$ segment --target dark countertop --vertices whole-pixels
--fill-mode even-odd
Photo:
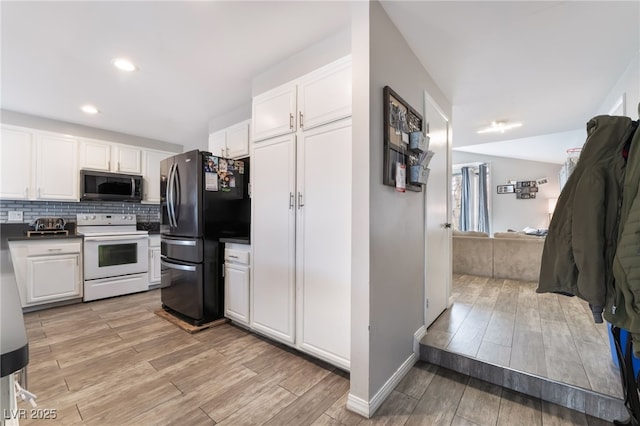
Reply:
[[[160,232],[160,222],[139,222],[136,224],[137,230],[149,231],[149,234],[159,234]]]
[[[224,237],[226,238],[221,238],[220,237],[219,242],[224,243],[229,243],[244,244],[249,245],[251,244],[250,239],[249,237],[237,237],[233,238],[233,237],[228,238]]]
[[[4,223],[0,224],[1,246],[3,248],[8,248],[7,241],[33,240],[54,239],[59,239],[80,238],[83,236],[76,234],[76,226],[75,222],[67,222],[65,229],[69,231],[67,235],[41,235],[27,236],[27,231],[32,230],[28,223]]]

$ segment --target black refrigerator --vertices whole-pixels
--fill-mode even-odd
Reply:
[[[223,253],[223,244],[219,242],[220,238],[248,238],[250,230],[249,159],[234,160],[218,157],[204,151],[194,150],[162,160],[160,167],[161,207],[161,302],[165,310],[190,323],[197,325],[224,317],[224,288],[222,275]]]

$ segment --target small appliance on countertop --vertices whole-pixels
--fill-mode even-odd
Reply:
[[[44,235],[68,235],[68,230],[65,229],[66,222],[64,218],[58,217],[41,217],[33,220],[29,225],[31,229],[27,231],[27,236]]]

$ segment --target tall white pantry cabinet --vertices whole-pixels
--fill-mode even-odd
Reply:
[[[252,200],[252,229],[251,328],[347,370],[350,365],[351,158],[351,57],[345,57],[296,80],[257,96],[253,99],[251,164]]]

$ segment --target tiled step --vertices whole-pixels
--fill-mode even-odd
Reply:
[[[427,362],[509,389],[581,412],[607,421],[628,419],[628,414],[623,400],[545,378],[478,360],[470,357],[427,345],[420,342],[420,359]]]

